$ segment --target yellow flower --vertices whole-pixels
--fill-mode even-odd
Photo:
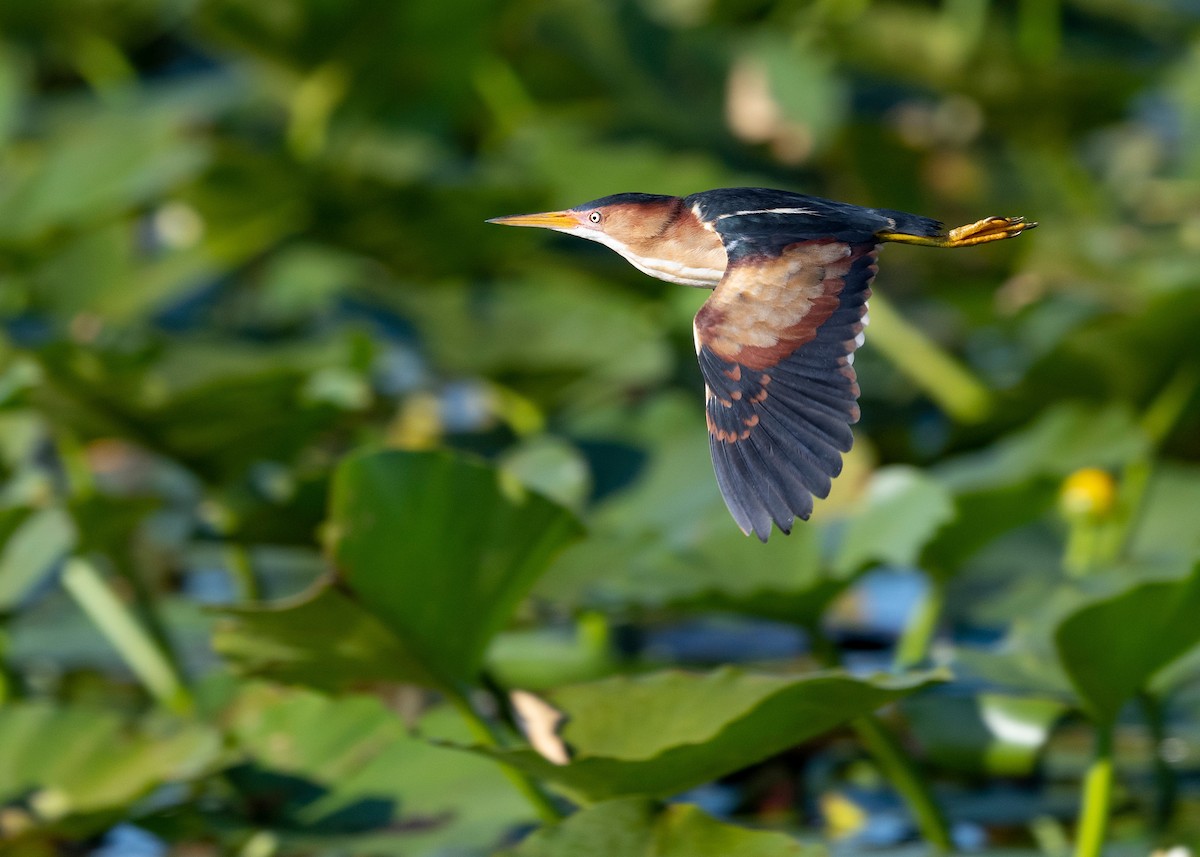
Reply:
[[[1084,468],[1075,471],[1064,480],[1059,497],[1059,507],[1064,516],[1070,519],[1085,518],[1097,519],[1106,517],[1113,511],[1116,501],[1116,482],[1109,472],[1096,468]]]

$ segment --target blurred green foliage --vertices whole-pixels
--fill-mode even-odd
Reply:
[[[799,854],[826,837],[854,850],[924,837],[934,845],[1095,852],[1107,840],[1140,852],[1200,837],[1197,591],[1200,534],[1200,5],[1193,0],[460,0],[5,0],[0,22],[0,850],[16,854],[726,854]],[[763,546],[737,532],[711,475],[689,323],[705,294],[648,280],[602,247],[484,225],[492,215],[557,208],[622,190],[681,194],[734,184],[782,187],[964,223],[989,214],[1025,214],[1043,225],[1021,240],[954,254],[886,247],[867,345],[858,355],[863,417],[844,471],[810,523]],[[533,689],[572,718],[556,725],[552,709],[507,691]]]

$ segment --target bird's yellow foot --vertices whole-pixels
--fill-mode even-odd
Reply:
[[[968,246],[1015,237],[1025,231],[1037,227],[1037,222],[1028,222],[1022,217],[989,217],[971,224],[953,228],[948,232],[940,246],[949,247],[959,247]]]
[[[878,238],[888,241],[928,246],[949,248],[970,246],[1015,237],[1023,232],[1037,227],[1037,222],[1027,221],[1022,217],[988,217],[974,223],[954,228],[943,234],[919,234],[884,232],[877,233]]]

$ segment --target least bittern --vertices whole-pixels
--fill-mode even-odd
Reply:
[[[755,188],[728,188],[697,193],[685,198],[637,193],[611,195],[567,210],[495,218],[488,222],[546,228],[593,240],[610,247],[644,273],[671,282],[714,290],[694,318],[694,338],[705,387],[710,447],[718,484],[728,509],[742,530],[767,541],[772,521],[787,534],[795,517],[809,518],[815,496],[825,498],[853,441],[850,426],[859,420],[859,388],[852,363],[855,350],[863,344],[869,294],[881,241],[940,247],[964,247],[1010,238],[1038,225],[1020,218],[991,217],[947,231],[934,219],[892,210],[867,208],[784,191]]]

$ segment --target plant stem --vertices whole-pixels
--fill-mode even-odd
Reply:
[[[1081,578],[1086,576],[1106,560],[1112,538],[1111,533],[1116,530],[1109,521],[1090,520],[1085,516],[1078,516],[1069,520],[1069,529],[1063,554],[1063,570],[1071,578]]]
[[[852,726],[859,738],[877,762],[892,785],[906,802],[923,837],[939,852],[945,853],[954,850],[948,823],[925,781],[887,727],[873,714],[852,721]]]
[[[1156,453],[1176,426],[1200,385],[1200,367],[1193,363],[1182,365],[1149,405],[1142,417],[1140,424],[1150,442],[1150,448],[1145,456],[1128,463],[1122,472],[1121,487],[1120,517],[1113,523],[1107,547],[1109,559],[1115,559],[1128,550],[1145,510],[1144,500],[1149,484]]]
[[[544,823],[552,824],[561,820],[563,816],[540,786],[521,771],[503,762],[499,762],[501,768],[517,790],[524,796]],[[446,696],[463,718],[473,736],[483,747],[496,748],[503,746],[500,736],[490,723],[477,712],[469,699],[467,692],[456,689],[446,689]]]
[[[131,594],[133,611],[162,656],[169,662],[174,673],[179,674],[182,669],[178,653],[170,638],[166,623],[161,615],[159,604],[147,583],[132,565],[132,557],[127,563],[114,562],[114,571],[127,585]]]
[[[921,834],[937,852],[945,853],[954,850],[949,825],[932,792],[890,730],[876,715],[870,714],[852,721],[851,725],[864,746],[874,759],[888,780],[907,805]],[[817,625],[805,625],[813,654],[825,667],[840,667],[840,655],[836,647]],[[940,607],[932,612],[936,616]]]
[[[1097,726],[1096,747],[1093,761],[1084,780],[1081,814],[1077,832],[1076,857],[1099,857],[1104,843],[1110,807],[1113,775],[1112,747],[1113,723],[1104,723]]]
[[[1163,707],[1159,699],[1149,692],[1144,692],[1139,695],[1139,701],[1151,736],[1153,749],[1153,760],[1156,794],[1153,816],[1153,823],[1156,830],[1162,831],[1166,829],[1174,813],[1177,797],[1178,786],[1176,774],[1162,754],[1162,746],[1166,737],[1165,722]]]
[[[915,667],[927,659],[933,638],[936,633],[945,599],[945,586],[941,575],[935,574],[930,575],[929,588],[907,622],[896,647],[893,663],[896,670],[902,670]]]
[[[228,542],[225,547],[224,552],[229,571],[237,587],[239,603],[253,602],[261,600],[262,596],[261,589],[249,553],[245,545],[234,542]]]
[[[907,321],[878,292],[871,299],[871,334],[873,344],[905,375],[946,412],[962,423],[978,423],[987,417],[994,404],[992,393],[966,366],[945,351],[918,328]]]
[[[1141,426],[1156,449],[1160,447],[1174,429],[1200,385],[1200,366],[1194,363],[1188,363],[1181,366],[1149,405],[1142,417]]]
[[[1018,7],[1017,20],[1017,43],[1026,59],[1043,66],[1054,61],[1060,52],[1062,37],[1062,19],[1061,0],[1022,0]]]
[[[134,612],[162,654],[170,663],[175,674],[180,671],[179,659],[158,609],[157,603],[153,593],[142,577],[137,571],[132,557],[127,557],[125,563],[114,559],[114,572],[126,582],[132,595]],[[67,489],[62,500],[72,500],[77,502],[102,501],[97,499],[95,479],[84,447],[74,433],[66,430],[57,430],[54,435],[56,452],[62,468],[67,477]]]
[[[63,586],[120,654],[134,674],[160,703],[178,714],[189,714],[193,708],[193,700],[169,659],[112,590],[91,562],[77,557],[69,560],[62,576]]]

